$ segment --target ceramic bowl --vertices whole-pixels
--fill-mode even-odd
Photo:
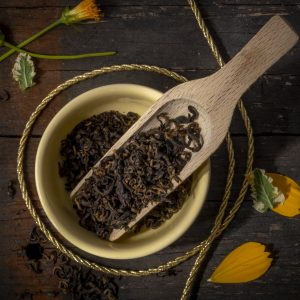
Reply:
[[[163,93],[148,87],[130,84],[114,84],[93,89],[81,94],[63,107],[51,121],[44,132],[38,147],[35,164],[35,177],[38,194],[43,208],[48,218],[61,235],[74,245],[84,251],[97,256],[114,259],[130,259],[145,256],[159,251],[178,239],[192,224],[200,211],[205,200],[209,184],[210,174],[210,165],[208,161],[195,172],[193,182],[193,189],[191,195],[184,204],[181,210],[157,229],[145,229],[134,235],[129,234],[114,242],[109,242],[101,239],[91,232],[81,227],[68,193],[64,188],[64,180],[58,175],[58,163],[61,159],[59,152],[61,142],[72,129],[81,121],[95,114],[111,110],[117,110],[124,114],[131,111],[142,115]]]

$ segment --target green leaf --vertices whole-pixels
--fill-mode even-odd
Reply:
[[[18,82],[20,87],[23,91],[30,87],[34,85],[35,83],[33,80],[35,75],[36,75],[34,66],[33,62],[31,58],[28,54],[24,53],[20,53],[17,58],[15,62],[14,66],[12,70],[13,78]]]
[[[281,203],[285,200],[283,193],[279,192],[277,187],[272,184],[273,179],[265,174],[264,170],[255,168],[252,172],[249,177],[249,181],[251,185],[252,195],[254,204],[253,207],[258,211],[262,213],[276,206]]]

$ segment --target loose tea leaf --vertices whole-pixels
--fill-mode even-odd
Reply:
[[[0,88],[0,102],[2,102],[7,101],[10,97],[10,96],[7,90],[3,89]]]
[[[39,228],[40,227],[35,226],[32,230],[30,234],[30,242],[33,243],[39,243],[43,244],[47,242],[48,241],[44,234],[43,233]]]
[[[189,196],[191,192],[192,184],[192,176],[188,177],[181,185],[177,187],[177,189],[167,196],[169,200],[159,204],[130,230],[136,233],[140,231],[143,226],[145,226],[148,228],[155,229],[159,227],[167,220],[171,218],[174,214],[180,210],[185,201]]]
[[[99,237],[107,239],[113,229],[127,228],[127,224],[145,207],[151,202],[170,203],[172,198],[168,197],[169,191],[172,190],[174,181],[180,182],[179,174],[190,159],[193,152],[199,151],[202,146],[202,139],[199,124],[195,121],[198,117],[198,113],[194,107],[189,106],[189,115],[171,119],[166,112],[157,115],[160,126],[138,134],[112,155],[104,158],[98,167],[94,168],[92,176],[87,179],[82,187],[74,197],[74,206],[80,218],[80,224],[87,229],[95,232]]]
[[[35,84],[33,80],[36,74],[33,62],[31,58],[28,54],[24,53],[20,53],[17,58],[13,68],[12,71],[13,77],[19,84],[19,86],[23,91],[32,86]]]
[[[120,113],[116,111],[108,111],[84,120],[77,125],[68,135],[66,139],[62,141],[60,152],[63,157],[63,161],[59,165],[59,174],[66,179],[65,186],[66,190],[72,190],[89,169],[95,165],[95,164],[130,127],[135,123],[139,116],[131,112],[126,115]],[[191,176],[173,192],[168,197],[169,201],[160,204],[141,220],[131,231],[139,232],[143,226],[154,229],[159,227],[164,221],[168,219],[182,207],[185,199],[189,196],[192,182]],[[188,120],[187,116],[184,121]]]
[[[18,298],[15,299],[19,300],[33,300],[33,294],[28,291],[24,291]]]
[[[53,273],[59,280],[59,288],[63,293],[72,295],[73,299],[84,300],[102,299],[113,300],[117,300],[118,289],[112,278],[102,275],[98,274],[90,269],[85,269],[82,267],[71,265],[69,259],[63,255],[59,255],[58,260],[56,264],[53,269]]]
[[[59,165],[59,175],[66,178],[65,187],[68,191],[72,190],[80,180],[94,165],[111,147],[136,121],[140,117],[136,114],[131,112],[125,115],[115,111],[108,111],[91,117],[79,123],[66,138],[61,143],[60,153],[64,159]]]
[[[38,227],[34,227],[30,235],[30,240],[28,244],[25,248],[25,253],[28,260],[27,262],[35,273],[39,274],[50,268],[55,277],[58,279],[58,288],[65,294],[70,294],[73,300],[94,300],[98,299],[111,300],[118,300],[118,288],[113,278],[102,274],[96,271],[82,267],[71,262],[69,258],[56,250],[48,250],[49,246],[46,238]],[[40,245],[46,245],[43,247]],[[54,294],[58,294],[55,291]]]
[[[42,258],[43,256],[44,248],[39,244],[41,243],[31,243],[27,245],[25,249],[26,255],[27,256],[29,260],[37,259],[37,260]]]
[[[178,276],[176,275],[180,272],[182,272],[182,270],[178,270],[174,268],[170,269],[169,269],[166,271],[161,272],[156,274],[157,277],[165,277]]]
[[[11,200],[12,199],[13,199],[16,193],[15,182],[13,180],[9,180],[7,187],[7,194]]]

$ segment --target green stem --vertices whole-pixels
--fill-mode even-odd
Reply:
[[[61,18],[59,19],[48,26],[42,30],[38,32],[29,38],[17,45],[18,48],[21,48],[32,42],[34,40],[41,36],[47,32],[60,24],[62,24]],[[1,56],[0,57],[0,62],[1,62],[5,59],[17,51],[14,49],[12,49],[8,51]]]
[[[107,56],[115,55],[118,52],[112,51],[107,52],[89,53],[77,55],[50,55],[34,53],[26,51],[15,46],[5,41],[3,43],[3,47],[4,46],[13,50],[16,52],[21,52],[26,53],[31,56],[33,57],[45,59],[60,60],[68,60],[86,58],[92,57]]]

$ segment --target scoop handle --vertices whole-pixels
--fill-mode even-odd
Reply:
[[[224,96],[229,93],[232,101],[237,101],[244,92],[268,69],[295,45],[299,38],[295,31],[294,31],[284,19],[279,16],[273,16],[258,32],[242,49],[235,57],[220,70],[211,76],[216,78],[214,78],[213,82],[217,83],[220,90],[220,83],[223,87],[222,92]]]

